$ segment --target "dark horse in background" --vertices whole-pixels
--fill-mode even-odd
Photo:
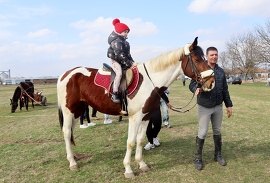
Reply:
[[[17,87],[14,92],[12,99],[10,99],[11,103],[10,102],[11,107],[11,111],[13,114],[16,110],[18,106],[18,101],[20,101],[20,110],[22,110],[22,106],[23,108],[25,104],[26,110],[28,110],[28,105],[29,97],[32,102],[32,106],[34,109],[34,102],[33,104],[34,94],[34,86],[32,82],[21,82]]]

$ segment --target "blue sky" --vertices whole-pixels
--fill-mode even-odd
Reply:
[[[119,18],[121,22],[126,24],[131,28],[128,41],[131,46],[131,53],[134,61],[142,63],[163,53],[182,47],[187,43],[192,42],[198,36],[199,44],[204,50],[211,45],[218,48],[221,53],[225,48],[225,42],[230,40],[232,36],[241,34],[253,29],[258,25],[263,26],[270,16],[270,0],[198,0],[158,1],[154,0],[144,1],[140,0],[134,1],[95,1],[85,0],[75,1],[67,0],[63,1],[49,0],[0,0],[0,72],[11,70],[11,77],[31,77],[58,76],[67,70],[77,66],[84,66],[96,68],[100,68],[103,63],[109,63],[106,53],[108,47],[107,38],[114,28],[111,21],[115,18]]]

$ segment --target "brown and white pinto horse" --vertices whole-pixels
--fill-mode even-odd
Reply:
[[[214,82],[213,71],[209,69],[204,59],[204,55],[202,49],[197,44],[197,37],[193,43],[150,60],[143,64],[137,64],[139,75],[139,83],[135,92],[127,97],[129,122],[127,145],[126,154],[123,162],[125,169],[125,178],[133,178],[134,174],[131,168],[131,159],[132,149],[136,146],[135,160],[138,162],[139,166],[142,171],[147,171],[150,169],[143,160],[142,153],[142,147],[146,132],[147,127],[151,112],[159,106],[160,96],[172,83],[182,72],[189,77],[196,80],[200,83],[205,91],[210,91],[214,86]],[[58,109],[60,125],[63,132],[66,146],[67,158],[70,164],[70,169],[74,170],[78,169],[71,146],[74,142],[74,138],[73,134],[76,120],[80,115],[84,109],[85,102],[102,113],[114,115],[122,115],[121,110],[121,105],[112,102],[111,97],[104,88],[95,85],[94,80],[98,70],[93,68],[77,67],[68,71],[59,77],[57,85],[58,105]]]

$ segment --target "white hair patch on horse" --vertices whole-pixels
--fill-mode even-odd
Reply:
[[[84,67],[80,67],[74,70],[75,73],[78,72],[79,72],[86,76],[90,77],[91,73],[92,72],[90,72]],[[73,72],[72,70],[71,74]]]
[[[211,69],[209,69],[209,70],[201,72],[201,77],[204,78],[211,76],[214,76],[214,71]]]
[[[187,44],[184,46],[184,51],[185,55],[189,55],[190,53],[189,48],[191,45],[191,43]]]

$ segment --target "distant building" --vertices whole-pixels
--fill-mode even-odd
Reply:
[[[254,73],[256,78],[263,78],[267,79],[269,76],[269,72],[265,69],[258,68],[254,70],[256,71]]]
[[[3,85],[16,84],[20,84],[20,82],[24,82],[28,81],[33,82],[33,79],[19,78],[5,78],[7,79],[3,79],[2,82]]]
[[[0,74],[0,79],[2,80],[9,77],[7,73],[3,72]]]
[[[251,70],[247,73],[247,71],[246,69],[242,69],[236,68],[238,69],[230,70],[225,70],[225,71],[228,77],[229,76],[244,76],[244,73],[245,73],[249,74],[247,75],[250,76],[256,79],[268,79],[266,78],[270,77],[270,72],[268,70],[260,68],[256,68]],[[244,70],[245,72],[243,72]]]

